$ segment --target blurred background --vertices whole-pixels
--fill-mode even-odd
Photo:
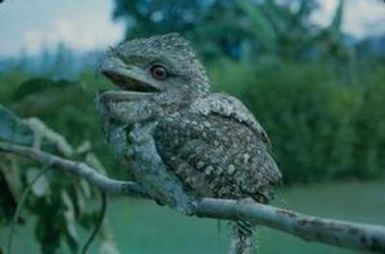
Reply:
[[[254,114],[267,131],[273,144],[273,151],[284,176],[284,183],[279,192],[275,205],[313,214],[343,219],[385,224],[385,3],[378,0],[196,0],[187,1],[161,0],[81,0],[53,1],[43,0],[27,1],[5,0],[0,6],[0,119],[0,139],[7,140],[1,132],[9,122],[32,117],[38,118],[60,137],[66,138],[67,150],[60,148],[57,141],[45,141],[47,150],[72,159],[87,158],[92,153],[93,163],[113,177],[127,179],[130,175],[116,161],[104,142],[94,98],[97,91],[111,87],[110,83],[95,74],[96,67],[107,48],[127,39],[176,31],[188,38],[207,68],[215,91],[225,91],[241,99]],[[228,246],[228,223],[200,219],[186,218],[167,208],[157,206],[151,202],[124,198],[114,198],[110,203],[106,236],[93,245],[92,253],[224,253]],[[27,201],[15,235],[14,253],[76,253],[87,235],[97,214],[98,200],[96,191],[78,190],[78,180],[53,173],[47,177],[49,183],[36,183],[40,188],[32,193]],[[35,164],[0,154],[0,251],[5,249],[10,223],[22,190],[30,181]],[[261,253],[351,253],[342,250],[317,244],[303,242],[287,235],[263,229],[259,238]],[[85,207],[95,208],[89,213]]]

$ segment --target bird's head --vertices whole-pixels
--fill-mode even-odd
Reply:
[[[161,94],[169,94],[173,96],[180,94],[189,94],[192,96],[208,92],[209,88],[209,81],[205,69],[201,63],[197,58],[193,50],[187,41],[177,33],[171,33],[163,35],[140,39],[136,39],[125,42],[119,45],[115,48],[111,48],[102,62],[99,70],[102,74],[113,82],[121,90],[109,92],[119,97],[130,99],[138,99]]]

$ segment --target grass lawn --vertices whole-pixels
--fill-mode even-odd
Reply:
[[[121,254],[158,254],[162,253],[173,254],[225,254],[228,246],[228,223],[224,221],[219,222],[215,220],[207,219],[188,218],[165,207],[160,207],[149,201],[120,198],[114,200],[109,206],[108,214]],[[310,214],[340,219],[345,219],[371,223],[385,224],[385,182],[377,182],[373,183],[337,183],[325,185],[289,188],[281,191],[275,205]],[[260,253],[264,254],[273,253],[293,253],[297,254],[306,253],[319,254],[336,253],[341,254],[353,252],[314,243],[308,243],[289,235],[272,230],[263,228],[259,236]],[[34,242],[33,237],[32,226],[28,225],[25,229],[20,227],[14,241],[14,250],[13,254],[38,253],[38,248]],[[0,233],[0,246],[4,246],[7,231],[3,229]],[[89,253],[97,253],[95,248]]]

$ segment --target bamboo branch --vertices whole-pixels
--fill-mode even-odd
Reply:
[[[307,241],[314,241],[351,249],[376,253],[385,253],[385,227],[383,226],[334,220],[306,215],[283,209],[257,203],[250,201],[240,201],[208,198],[204,198],[196,203],[193,214],[199,217],[217,218],[231,220],[244,220],[249,221],[285,232],[303,239]],[[6,143],[0,143],[0,152],[7,152],[28,158],[35,161],[45,164],[51,163],[51,165],[84,178],[92,184],[112,193],[149,198],[139,184],[133,182],[116,180],[107,177],[86,164],[81,162],[77,162],[62,158],[36,149],[14,145]]]

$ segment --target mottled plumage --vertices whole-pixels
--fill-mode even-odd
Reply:
[[[185,189],[195,197],[210,197],[240,199],[249,197],[262,201],[268,201],[271,185],[279,180],[280,174],[274,162],[266,148],[266,135],[261,127],[239,101],[224,94],[213,94],[198,100],[189,108],[165,117],[159,122],[154,130],[155,144],[158,152],[169,169],[183,182]]]
[[[101,67],[101,72],[123,90],[103,92],[100,96],[100,107],[109,144],[113,147],[121,160],[128,164],[138,182],[143,185],[152,197],[162,203],[188,213],[191,207],[191,201],[204,197],[243,199],[251,198],[260,202],[268,202],[271,197],[272,186],[280,180],[281,175],[270,153],[268,137],[261,126],[243,104],[235,98],[223,93],[211,93],[206,72],[186,40],[176,33],[125,42],[109,52]],[[236,253],[251,253],[252,249],[249,245],[253,236],[253,229],[248,233],[236,225],[234,235],[236,239],[234,249]]]

